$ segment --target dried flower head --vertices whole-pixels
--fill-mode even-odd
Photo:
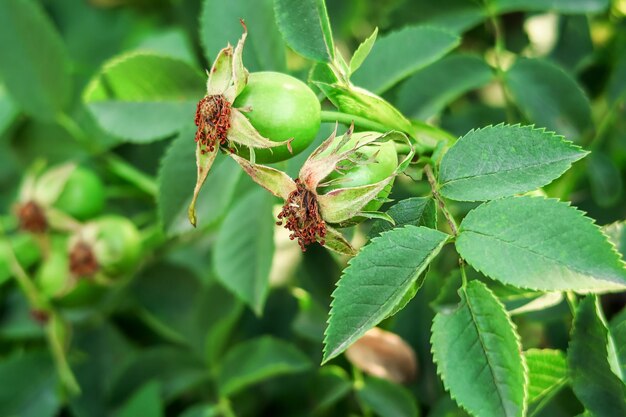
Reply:
[[[321,245],[325,245],[326,228],[326,224],[319,213],[319,209],[315,193],[305,188],[298,178],[295,182],[297,188],[290,193],[281,211],[278,215],[278,225],[283,225],[291,232],[290,239],[297,239],[302,251],[306,252],[306,246],[318,241]]]
[[[72,275],[76,277],[91,277],[99,271],[100,266],[90,244],[82,240],[78,240],[71,248],[69,254],[69,268]]]
[[[31,200],[17,206],[17,215],[19,222],[20,229],[33,233],[43,233],[47,231],[48,227],[48,223],[43,208],[35,202]]]

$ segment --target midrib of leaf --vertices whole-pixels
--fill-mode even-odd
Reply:
[[[505,240],[497,236],[483,233],[473,230],[467,229],[465,230],[461,230],[459,234],[466,233],[472,233],[496,240],[512,247],[521,249],[538,256],[544,259],[556,264],[564,267],[577,273],[594,280],[604,281],[609,283],[626,285],[626,283],[617,281],[609,280],[603,278],[599,278],[595,275],[592,275],[588,272],[582,271],[576,268],[562,262],[554,258],[551,258],[545,255],[530,248],[521,245],[517,245],[513,242]],[[527,288],[532,289],[532,287],[524,287]],[[518,284],[514,285],[518,287]]]
[[[323,17],[327,17],[327,12],[325,6],[324,0],[316,0],[316,5],[318,22],[322,33],[322,37],[330,60],[334,59],[334,51],[331,50],[334,46],[331,33],[331,39],[327,39],[327,29],[330,34],[331,28],[325,25]],[[330,40],[331,45],[328,44]]]
[[[475,313],[468,296],[466,288],[464,288],[463,291],[465,295],[465,300],[478,336],[478,338],[488,366],[495,384],[495,389],[498,393],[498,397],[502,409],[505,415],[509,416],[510,415],[504,403],[504,396],[501,390],[499,382],[490,360],[489,352],[483,339],[478,320]],[[526,406],[526,401],[528,394],[527,388],[525,385],[524,390],[523,411],[522,415],[524,415]]]
[[[432,250],[426,258],[419,264],[414,273],[408,276],[407,280],[403,281],[401,285],[397,286],[394,291],[391,298],[396,297],[408,280],[410,280],[422,273],[425,268],[435,256],[437,256],[441,248],[446,244],[449,238],[444,240]],[[323,356],[325,356],[321,364],[323,364],[346,349],[354,341],[349,337],[348,337],[331,352]],[[396,304],[390,304],[386,309],[384,308],[387,301],[386,299],[383,303],[379,304],[375,312],[372,316],[380,317],[382,312],[383,317],[389,314],[395,308]],[[371,327],[370,323],[371,319],[367,319],[356,330],[351,332],[351,336],[358,334]],[[393,268],[410,269],[395,265],[381,265],[377,264],[376,266],[388,268]],[[398,242],[396,246],[401,247],[409,251],[413,250],[412,248],[405,246]],[[336,299],[334,299],[330,306],[332,307]],[[379,286],[391,286],[382,284]],[[357,303],[360,304],[367,305],[363,303]],[[327,343],[325,347],[326,350]]]
[[[583,157],[585,154],[581,154],[580,158],[566,157],[560,159],[552,160],[548,162],[537,163],[526,165],[522,167],[518,167],[489,172],[482,173],[475,175],[469,175],[455,178],[449,181],[441,183],[440,186],[451,184],[458,181],[477,178],[486,177],[497,174],[507,173],[545,166],[551,166],[560,162],[567,161],[572,163]]]

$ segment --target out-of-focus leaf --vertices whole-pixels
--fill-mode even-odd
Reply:
[[[79,384],[83,389],[82,394],[71,399],[69,404],[72,414],[77,417],[109,417],[113,411],[109,408],[108,397],[109,391],[112,387],[114,377],[131,357],[134,350],[129,343],[116,328],[106,321],[95,326],[75,328],[72,340],[71,352],[77,352],[78,358],[72,366]]]
[[[444,156],[441,163],[438,181],[441,194],[450,199],[464,201],[490,200],[526,192],[545,185],[562,175],[573,163],[585,156],[587,152],[551,132],[527,126],[498,125],[471,131],[455,143]]]
[[[461,302],[455,310],[438,313],[433,323],[432,332],[432,350],[437,367],[446,387],[457,403],[474,415],[494,417],[520,417],[524,415],[526,400],[526,386],[528,382],[519,338],[512,323],[503,306],[486,286],[477,280],[473,280],[460,290]]]
[[[140,41],[135,47],[135,50],[155,53],[163,56],[167,56],[184,61],[195,66],[197,63],[192,46],[191,42],[188,38],[186,33],[181,29],[165,29],[151,33]]]
[[[588,162],[588,173],[592,194],[595,201],[600,207],[609,207],[616,203],[621,198],[623,191],[623,184],[620,170],[609,156],[604,152],[596,149],[590,156]]]
[[[273,197],[264,190],[255,190],[239,200],[226,217],[219,231],[213,255],[214,264],[218,279],[221,284],[232,292],[245,303],[258,315],[262,313],[269,288],[269,276],[274,249],[274,243],[273,239],[274,225],[272,210]]]
[[[52,122],[68,103],[71,90],[71,80],[67,53],[60,37],[52,23],[37,3],[29,0],[5,0],[0,3],[0,63],[0,76],[4,81],[6,89],[24,111],[34,118]]]
[[[433,199],[426,197],[414,197],[402,200],[390,207],[386,213],[394,220],[395,225],[390,224],[388,221],[378,220],[374,223],[368,235],[371,239],[386,231],[407,225],[424,226],[432,229],[436,228],[436,207]]]
[[[571,140],[576,141],[591,127],[591,111],[589,101],[582,89],[574,79],[561,68],[547,61],[536,59],[520,59],[506,72],[506,82],[517,104],[528,119],[538,127],[544,127]]]
[[[314,378],[311,379],[311,392],[316,404],[314,409],[312,415],[323,412],[347,395],[352,390],[352,382],[344,369],[338,366],[329,365],[321,368]]]
[[[173,141],[162,160],[158,176],[158,186],[157,205],[161,223],[167,235],[177,235],[194,229],[188,218],[188,207],[192,197],[196,176],[195,153],[196,145],[193,140],[194,134],[192,129],[183,129],[178,137]],[[241,176],[242,170],[229,158],[217,158],[205,183],[196,204],[196,208],[199,213],[197,227],[202,228],[214,223],[222,218],[233,199],[237,183]]]
[[[595,292],[618,291],[626,288],[626,268],[613,247],[598,227],[584,213],[558,200],[526,196],[503,198],[486,203],[471,211],[461,223],[456,244],[457,249],[462,257],[477,270],[492,278],[517,287],[544,290],[569,290],[581,292]]]
[[[155,382],[150,382],[141,387],[126,403],[117,414],[116,417],[163,417],[163,405],[160,396],[160,387],[158,382],[154,381]]]
[[[274,18],[273,0],[241,0],[224,2],[217,0],[204,0],[200,22],[200,38],[206,58],[210,61],[215,59],[220,50],[229,43],[235,46],[243,31],[239,20],[244,19],[249,33],[244,50],[244,65],[249,71],[272,70],[281,71],[286,69],[285,46]]]
[[[382,379],[367,377],[363,386],[357,389],[356,393],[359,401],[374,411],[378,416],[385,417],[418,417],[420,413],[412,393],[402,386]]]
[[[231,395],[251,385],[276,376],[301,372],[307,370],[311,367],[311,361],[292,344],[267,336],[248,341],[236,346],[226,355],[221,363],[217,379],[220,392],[224,395]]]
[[[12,123],[15,119],[19,113],[18,107],[16,105],[13,100],[9,97],[3,84],[0,84],[0,135],[2,135],[5,131]]]
[[[559,27],[558,40],[550,56],[557,61],[563,67],[574,73],[582,69],[592,61],[594,49],[591,37],[589,22],[589,18],[585,15],[578,15],[574,16],[559,16]]]
[[[394,311],[403,298],[448,240],[448,235],[433,229],[408,225],[404,227],[391,230],[374,239],[359,252],[349,263],[335,289],[328,325],[325,333],[324,362],[339,355],[360,337]]]
[[[185,62],[172,58],[144,52],[122,55],[108,62],[89,84],[84,91],[83,98],[91,112],[102,127],[109,133],[132,142],[143,143],[165,138],[178,132],[185,126],[193,126],[196,103],[205,93],[205,82],[200,72]]]
[[[610,362],[610,335],[601,311],[599,301],[596,296],[589,296],[580,302],[574,318],[572,334],[567,354],[572,388],[583,405],[596,417],[610,417],[626,415],[626,385],[615,372]]]
[[[58,382],[54,366],[48,352],[33,350],[25,353],[16,352],[10,356],[3,358],[0,362],[0,407],[0,415],[5,416],[34,417],[52,417],[56,416],[61,406],[61,400],[58,393]]]
[[[158,346],[144,349],[125,364],[123,368],[115,374],[115,378],[110,388],[109,397],[112,405],[118,405],[127,401],[132,393],[150,381],[158,381],[161,386],[161,391],[164,401],[168,400],[194,388],[199,386],[201,390],[208,389],[205,385],[210,377],[209,371],[202,359],[194,355],[187,349],[170,346]]]
[[[378,94],[383,93],[401,80],[407,77],[419,69],[434,62],[459,44],[460,40],[456,35],[445,30],[427,26],[412,26],[380,37],[373,46],[372,50],[357,72],[351,77],[354,84]]]
[[[457,54],[448,56],[418,71],[407,80],[399,89],[396,105],[409,117],[424,120],[440,112],[450,103],[467,92],[487,84],[493,77],[492,70],[483,59],[474,55]]]
[[[330,24],[324,0],[274,0],[274,5],[276,17],[276,21],[284,39],[290,47],[303,56],[321,62],[332,62],[335,57],[335,48]]]
[[[493,7],[502,13],[513,11],[550,11],[562,13],[595,13],[605,11],[609,5],[609,0],[492,0]]]

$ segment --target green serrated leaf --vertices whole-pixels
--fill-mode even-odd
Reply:
[[[610,353],[609,348],[610,335],[602,313],[598,298],[594,296],[589,296],[580,302],[574,318],[572,333],[567,355],[572,389],[585,407],[596,417],[610,417],[626,415],[626,386],[614,372],[608,358]]]
[[[499,125],[471,131],[456,142],[442,158],[438,179],[441,194],[450,199],[464,201],[473,201],[490,200],[530,191],[547,184],[557,178],[570,167],[572,163],[584,157],[587,152],[551,132],[529,126],[509,125]]]
[[[436,208],[434,200],[428,197],[415,197],[402,200],[390,207],[386,213],[394,220],[395,225],[385,221],[376,221],[372,226],[368,234],[370,239],[377,236],[382,233],[397,227],[402,227],[406,225],[423,226],[434,229],[436,226]]]
[[[312,364],[308,357],[291,344],[269,336],[264,336],[260,338],[244,342],[234,347],[224,358],[220,366],[217,377],[218,388],[222,395],[229,396],[259,382],[281,375],[297,373],[308,370]]]
[[[57,415],[61,406],[61,399],[57,393],[58,383],[53,363],[47,351],[32,350],[28,352],[16,353],[4,358],[0,365],[0,415],[5,416],[34,417],[52,417]]]
[[[6,89],[23,110],[31,116],[42,121],[52,121],[68,104],[72,87],[71,83],[69,58],[62,40],[52,23],[37,3],[26,0],[5,0],[0,3],[0,72],[0,77],[4,81]]]
[[[357,389],[356,394],[359,401],[368,407],[381,417],[419,417],[419,410],[412,394],[408,389],[402,386],[383,379],[369,377],[365,379],[363,386]]]
[[[524,353],[528,369],[529,381],[529,393],[528,402],[530,409],[534,412],[538,411],[538,407],[547,401],[563,387],[567,383],[568,377],[567,362],[565,354],[559,350],[547,349],[530,349]]]
[[[590,103],[584,92],[575,80],[561,68],[551,62],[538,59],[528,59],[520,58],[506,73],[506,83],[515,101],[527,118],[538,126],[546,128],[575,141],[580,139],[582,135],[592,125]]]
[[[493,71],[482,58],[474,55],[464,54],[455,54],[443,58],[428,66],[418,71],[403,83],[399,90],[396,104],[403,113],[414,118],[424,120],[440,112],[450,103],[467,92],[487,84],[493,77]]]
[[[526,196],[505,198],[485,203],[470,212],[460,225],[456,246],[462,257],[475,268],[489,277],[514,286],[548,291],[555,290],[570,290],[580,292],[600,292],[626,290],[626,270],[613,246],[593,221],[575,208],[557,200]]]
[[[205,81],[201,73],[185,62],[172,58],[144,52],[125,54],[109,61],[91,81],[84,91],[83,98],[88,108],[101,127],[109,133],[131,142],[144,143],[165,138],[178,132],[185,126],[193,126],[196,103],[205,93]]]
[[[205,55],[209,62],[215,59],[220,50],[228,44],[236,45],[243,31],[239,19],[243,19],[248,30],[248,36],[244,50],[243,59],[245,67],[251,71],[271,70],[278,71],[284,71],[286,67],[285,46],[274,17],[274,9],[273,0],[241,0],[225,2],[216,0],[204,0],[200,20],[200,39]]]
[[[325,333],[324,362],[336,357],[361,336],[390,314],[449,238],[447,234],[428,228],[408,225],[384,233],[370,242],[350,261],[335,289],[328,325]]]
[[[322,62],[332,62],[335,58],[335,48],[330,24],[324,0],[274,0],[275,14],[279,29],[286,43],[295,51],[305,57]]]
[[[445,386],[457,403],[476,417],[520,417],[525,415],[528,381],[519,338],[512,323],[503,306],[483,283],[473,280],[460,290],[461,303],[455,310],[438,313],[433,323],[431,344],[434,358]]]
[[[213,259],[218,281],[244,302],[259,316],[262,312],[269,289],[269,276],[274,249],[274,224],[272,212],[272,197],[263,190],[258,189],[241,198],[227,215],[218,233],[217,239],[213,253]]]
[[[168,237],[190,231],[194,228],[189,222],[187,209],[191,200],[197,172],[195,161],[196,145],[193,140],[194,135],[193,129],[183,129],[177,138],[173,141],[162,159],[157,180],[158,184],[157,207],[161,224]],[[230,158],[218,157],[205,183],[196,203],[196,211],[199,213],[197,227],[202,228],[214,223],[222,217],[232,202],[242,171]]]
[[[354,53],[351,59],[349,64],[350,70],[350,74],[354,73],[363,63],[367,57],[369,55],[376,40],[378,32],[378,28],[375,28],[372,34],[361,43]]]
[[[383,93],[400,81],[426,65],[433,63],[459,44],[460,38],[456,35],[443,29],[427,26],[410,26],[380,37],[373,47],[368,57],[351,79],[354,84],[369,90],[377,94]]]

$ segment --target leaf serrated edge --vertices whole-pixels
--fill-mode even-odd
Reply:
[[[510,196],[488,201],[481,204],[476,209],[504,199],[539,199],[547,201],[553,201],[561,205],[571,208],[582,218],[596,228],[610,245],[611,249],[610,251],[616,255],[618,263],[622,269],[626,269],[626,262],[615,245],[602,229],[602,227],[596,224],[596,220],[588,216],[586,216],[587,212],[583,211],[572,205],[571,201],[562,201],[556,198],[547,198],[539,196]],[[548,290],[537,288],[530,286],[522,286],[504,282],[488,274],[476,266],[468,262],[471,267],[484,276],[492,280],[521,289],[525,289],[542,292],[551,291],[568,291],[566,290]],[[586,290],[570,290],[580,294],[601,294],[621,291],[616,288],[615,290],[596,292],[592,289]],[[464,218],[459,227],[459,236],[462,232]],[[622,291],[626,291],[626,284],[624,284]],[[611,281],[599,280],[602,281],[611,283]]]
[[[575,150],[579,152],[578,157],[562,159],[554,162],[569,161],[567,168],[557,177],[546,183],[535,188],[541,188],[553,183],[572,167],[574,163],[584,158],[591,153],[563,136],[555,132],[544,127],[538,127],[534,124],[524,125],[520,123],[510,124],[503,122],[495,125],[491,124],[480,128],[473,128],[464,135],[459,138],[450,148],[451,149],[458,143],[469,136],[486,130],[508,128],[515,128],[524,130],[528,130],[532,132],[538,132],[542,135],[550,138],[550,140],[558,140],[560,144],[567,145],[571,150]],[[448,197],[443,191],[442,195],[454,201],[466,201],[470,202],[483,201],[489,201],[509,197],[507,196],[500,197],[493,199],[484,200],[474,199],[459,199]],[[476,177],[469,177],[455,178],[453,181],[439,182],[439,176],[438,179],[437,190],[442,191],[443,186],[462,179],[474,178]],[[448,156],[448,151],[442,156],[440,166],[442,165]],[[499,172],[491,172],[493,173],[482,174],[482,176],[497,174]],[[520,193],[515,193],[511,195],[522,194]],[[439,168],[439,175],[442,169]]]
[[[390,243],[393,243],[387,235],[403,230],[410,229],[427,229],[435,231],[447,236],[426,258],[424,262],[424,269],[429,265],[433,258],[437,256],[443,246],[449,242],[452,237],[441,231],[423,226],[406,225],[399,228],[395,228],[384,232],[374,238],[353,257],[349,259],[347,267],[343,270],[340,278],[337,282],[336,287],[331,295],[332,299],[330,305],[330,311],[326,323],[327,325],[324,332],[324,337],[323,356],[321,365],[325,364],[329,361],[343,352],[352,343],[348,343],[349,339],[346,340],[331,352],[329,354],[327,340],[328,336],[329,326],[333,316],[333,309],[336,299],[335,295],[337,291],[342,284],[342,279],[349,271],[353,265],[353,260],[368,247],[375,242],[385,240]],[[363,335],[365,331],[360,330],[351,334],[353,339],[360,331]],[[391,312],[396,307],[393,303],[388,311]],[[415,275],[420,276],[419,273]]]
[[[474,280],[470,282],[476,282],[484,287],[484,289],[490,293],[505,316],[510,325],[513,332],[520,355],[522,364],[524,381],[523,391],[524,391],[521,416],[525,416],[528,409],[529,385],[529,371],[522,348],[521,339],[517,331],[517,327],[512,320],[504,306],[497,296],[482,282]],[[446,390],[457,404],[471,415],[474,414],[458,401],[454,394],[448,388],[447,383],[439,366],[436,366],[436,372],[442,381]],[[433,344],[433,340],[434,334],[433,330],[435,323],[434,318],[431,328],[430,346],[431,345],[430,353],[434,363],[438,365],[435,354],[435,350]],[[462,302],[457,305],[457,308],[445,313],[437,313],[440,314],[452,314],[460,308]],[[466,291],[463,287],[458,291]],[[467,305],[467,297],[464,298]],[[502,398],[499,399],[502,403]]]

